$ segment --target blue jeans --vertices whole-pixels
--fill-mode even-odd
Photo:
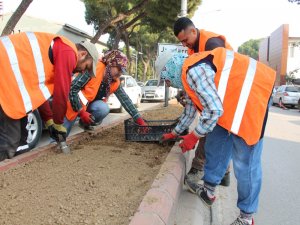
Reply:
[[[232,157],[234,171],[237,182],[238,199],[237,206],[240,210],[246,213],[255,213],[258,207],[259,195],[261,188],[262,177],[261,160],[261,156],[263,144],[263,138],[257,144],[250,146],[241,138],[235,135],[230,133],[225,129],[218,125],[206,136],[205,150],[206,162],[204,168],[204,175],[203,180],[214,187],[219,184],[225,173],[229,163]]]
[[[109,114],[110,110],[108,104],[100,100],[97,100],[90,103],[87,108],[87,112],[91,113],[93,115],[95,119],[95,123],[96,123],[100,124],[107,115]],[[68,136],[74,123],[75,123],[76,119],[75,119],[71,121],[66,118],[64,118],[64,125],[67,130],[67,136]]]

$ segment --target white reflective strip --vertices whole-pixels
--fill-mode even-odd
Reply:
[[[13,72],[20,91],[21,93],[22,98],[26,113],[31,111],[32,109],[32,105],[30,96],[25,86],[23,78],[20,70],[18,61],[16,53],[13,45],[10,39],[6,36],[0,38],[6,50],[8,57],[10,61],[11,67]]]
[[[223,103],[226,90],[229,77],[229,76],[232,66],[234,59],[234,52],[229,50],[226,50],[226,57],[225,62],[221,75],[218,87],[218,94],[220,98],[222,103]]]
[[[83,94],[82,91],[79,91],[78,94],[81,101],[84,105],[87,105],[88,103],[88,101]]]
[[[244,113],[245,109],[248,99],[252,86],[255,75],[257,63],[258,62],[251,58],[250,59],[249,66],[247,72],[242,88],[237,107],[234,117],[231,129],[232,132],[237,134],[239,130],[240,126]]]
[[[39,87],[45,99],[49,99],[51,95],[49,90],[45,84],[45,75],[44,66],[40,49],[38,41],[34,33],[30,32],[26,32],[26,34],[29,40],[32,50],[38,75],[39,85]]]

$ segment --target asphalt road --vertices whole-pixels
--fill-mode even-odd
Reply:
[[[262,158],[263,172],[263,183],[260,198],[259,210],[255,217],[255,225],[300,225],[300,113],[298,109],[283,110],[277,107],[271,107],[265,136],[264,147]]]
[[[120,117],[125,115],[128,114],[126,111],[122,113],[109,113],[109,114],[103,121],[102,125],[105,125],[110,123],[116,119],[120,118]],[[150,110],[153,107],[164,103],[158,102],[148,102],[146,103],[141,103],[139,108],[137,109],[140,111]],[[36,148],[39,147],[49,144],[50,138],[49,140],[49,136],[46,129],[45,131],[44,129],[43,134]],[[83,132],[83,128],[82,130],[78,125],[78,121],[73,127],[71,131],[70,135],[73,135],[78,133]]]

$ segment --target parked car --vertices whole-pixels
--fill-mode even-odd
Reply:
[[[165,98],[165,84],[164,80],[160,80],[160,83],[157,79],[151,79],[146,82],[144,87],[142,89],[142,102],[147,101],[163,101]],[[175,88],[170,87],[169,90],[169,99],[174,98],[177,94],[177,89]],[[159,86],[158,83],[158,81],[159,82]]]
[[[142,82],[137,82],[137,83],[140,87],[144,87],[144,83]]]
[[[137,107],[139,107],[141,100],[142,91],[140,86],[138,85],[136,81],[132,76],[126,75],[122,75],[120,78],[121,84],[127,94],[135,105]],[[121,104],[117,98],[115,94],[111,94],[113,95],[110,95],[107,103],[108,103],[110,109],[119,112],[123,112],[123,108]]]
[[[297,105],[300,98],[300,86],[292,85],[283,85],[279,87],[274,94],[273,99],[273,104],[277,104],[290,105],[288,106],[294,107]]]

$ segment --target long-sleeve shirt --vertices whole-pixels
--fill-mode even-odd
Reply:
[[[77,109],[78,112],[82,108],[79,97],[78,93],[86,84],[89,80],[91,76],[87,73],[85,73],[73,80],[72,85],[72,87],[69,96],[70,101],[73,109]],[[140,115],[138,111],[129,97],[121,85],[120,85],[116,91],[114,93],[120,102],[123,108],[129,113],[131,117],[135,120],[140,117]],[[102,98],[98,99],[94,99],[97,100],[102,100]],[[102,85],[100,85],[101,89]]]
[[[67,108],[67,104],[68,96],[70,90],[71,80],[72,73],[75,68],[77,63],[76,59],[76,55],[73,49],[62,41],[59,37],[54,40],[54,43],[52,51],[53,55],[54,75],[54,85],[52,107],[52,111],[50,108],[49,102],[47,101],[39,107],[39,111],[41,115],[43,122],[53,118],[55,124],[61,124],[63,123]]]
[[[223,108],[222,103],[219,97],[214,81],[215,73],[209,64],[205,63],[201,63],[194,67],[189,70],[187,74],[187,81],[192,90],[194,90],[196,95],[200,101],[203,107],[198,123],[194,131],[198,136],[202,137],[213,130],[219,118],[223,113]],[[187,104],[178,124],[177,125],[174,130],[179,136],[182,132],[189,127],[195,118],[197,113],[197,107],[188,96],[186,96]]]

